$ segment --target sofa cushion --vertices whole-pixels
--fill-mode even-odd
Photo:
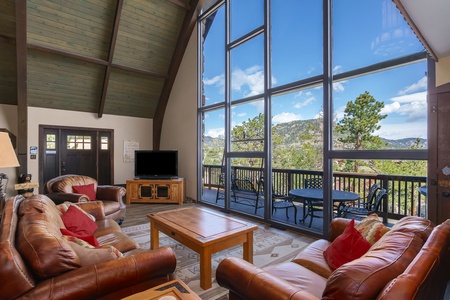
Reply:
[[[327,278],[331,275],[333,271],[328,264],[325,259],[323,253],[328,247],[331,243],[329,241],[322,239],[314,241],[310,244],[299,253],[292,261],[304,267],[325,278]]]
[[[355,225],[355,229],[357,229],[368,242],[373,245],[376,242],[386,233],[391,229],[384,225],[380,220],[377,214],[371,214],[365,218]]]
[[[421,239],[416,233],[393,231],[391,230],[382,237],[378,242],[373,245],[369,251],[360,258],[346,264],[335,270],[328,280],[322,299],[375,299],[389,281],[401,274],[419,252],[423,244]]]
[[[371,244],[363,237],[359,231],[354,228],[354,220],[351,220],[347,227],[341,235],[337,237],[323,253],[325,259],[329,265],[333,270],[338,268],[344,264],[360,257],[368,251],[371,246]]]
[[[98,229],[98,225],[82,212],[74,206],[70,206],[66,212],[61,216],[61,218],[65,226],[69,231],[82,235],[92,235]]]
[[[75,186],[72,186],[73,192],[79,194],[84,194],[88,196],[91,201],[95,200],[97,198],[96,196],[95,187],[93,183],[92,184]]]
[[[96,220],[96,218],[91,214],[85,211],[76,204],[71,202],[67,202],[66,200],[66,202],[59,204],[56,206],[61,213],[61,215],[65,213],[71,205],[78,209],[85,214],[93,221],[95,222]]]
[[[306,291],[312,294],[316,297],[320,299],[323,291],[326,285],[327,279],[304,267],[292,262],[285,262],[263,268],[265,269],[263,270],[275,276],[288,282],[299,289]],[[237,269],[236,272],[240,272]]]
[[[48,220],[48,215],[42,214],[25,215],[21,217],[18,224],[16,246],[18,251],[34,272],[38,278],[43,279],[50,278],[66,272],[72,270],[79,268],[81,264],[80,260],[72,248],[63,237],[58,226]]]
[[[74,233],[66,229],[62,228],[60,230],[61,232],[68,241],[70,241],[74,242],[74,239],[83,241],[94,247],[98,247],[99,245],[97,239],[92,235],[83,235]]]
[[[102,246],[98,246],[98,242],[96,246],[95,246],[90,243],[78,238],[73,236],[69,236],[65,235],[64,237],[69,243],[80,259],[82,266],[86,266],[98,263],[104,261],[118,258],[125,256],[114,247],[109,245]]]

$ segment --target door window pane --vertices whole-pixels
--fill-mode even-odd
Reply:
[[[91,148],[91,137],[89,136],[84,136],[68,135],[67,138],[67,149],[72,150],[90,150]]]
[[[46,137],[46,149],[49,150],[55,150],[56,148],[56,135],[54,134],[47,134]]]

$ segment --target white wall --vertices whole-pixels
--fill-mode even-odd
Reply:
[[[0,128],[4,128],[8,130],[14,134],[17,138],[18,133],[17,110],[17,106],[13,105],[0,105]],[[15,192],[14,186],[17,182],[17,168],[1,168],[0,172],[5,174],[9,177],[9,181],[6,190],[6,197],[10,197],[18,193]],[[17,153],[17,146],[16,148],[16,155]],[[4,185],[7,182],[3,182]]]
[[[162,150],[169,149],[177,149],[179,153],[179,177],[185,178],[186,188],[186,196],[198,200],[197,195],[197,96],[197,28],[195,28],[188,45],[178,72],[168,103],[164,117],[162,129],[160,147]]]

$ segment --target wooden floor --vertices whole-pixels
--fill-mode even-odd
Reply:
[[[126,227],[143,224],[149,221],[146,215],[155,212],[194,206],[199,207],[216,212],[217,213],[227,215],[224,213],[209,207],[204,206],[200,204],[192,203],[185,203],[181,206],[177,204],[155,204],[137,203],[127,204],[127,210],[125,219],[121,226],[122,227]],[[247,219],[249,223],[255,224],[262,228],[291,237],[294,237],[306,243],[310,243],[316,240],[317,238],[304,235],[300,234],[300,233],[287,230],[282,230],[274,228],[269,225],[265,223],[259,222],[253,219]],[[230,214],[228,214],[234,218],[246,220],[245,217]]]

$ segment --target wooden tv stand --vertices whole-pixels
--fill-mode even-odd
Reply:
[[[176,178],[174,179],[155,179],[149,180],[145,179],[131,180],[126,180],[126,204],[135,203],[177,203],[182,206],[185,196],[185,183],[183,178]]]

